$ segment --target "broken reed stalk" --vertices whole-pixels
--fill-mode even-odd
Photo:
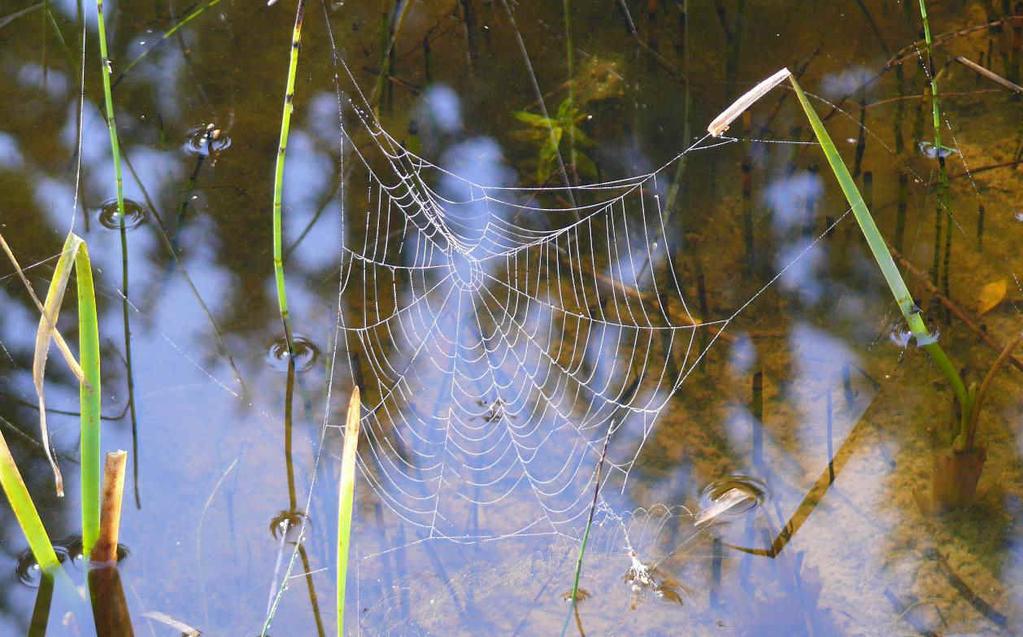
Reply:
[[[107,453],[104,471],[100,536],[89,558],[90,564],[88,580],[97,635],[115,635],[126,637],[133,635],[132,622],[117,569],[118,555],[118,545],[127,452],[123,450]]]
[[[577,607],[582,566],[599,496],[603,466],[606,459],[608,444],[616,423],[612,419],[605,437],[600,457],[595,472],[595,484],[593,497],[588,514],[587,522],[581,542],[577,559],[572,589],[570,593],[570,611],[565,620],[561,633],[561,637],[565,636],[571,618]]]
[[[791,83],[803,110],[865,238],[869,248],[915,340],[931,357],[951,385],[959,404],[960,412],[960,425],[955,447],[960,448],[964,442],[973,405],[972,398],[955,367],[924,323],[921,310],[917,307],[869,210],[853,178],[819,116],[796,80],[787,69],[782,69],[741,96],[708,126],[708,132],[719,137],[737,117],[765,94],[786,79]]]
[[[351,521],[353,509],[357,459],[357,448],[360,429],[361,407],[360,389],[354,386],[347,410],[339,487],[339,499],[336,584],[337,590],[337,633],[339,637],[343,635],[347,570],[350,548]]]
[[[101,522],[99,536],[90,558],[93,563],[100,564],[116,564],[118,557],[118,546],[127,451],[119,450],[114,452],[107,453],[104,468],[103,488],[101,506]]]
[[[299,0],[292,35],[285,95],[281,121],[279,143],[276,161],[273,194],[273,259],[278,303],[289,354],[294,354],[287,299],[283,258],[283,244],[282,209],[283,187],[286,153],[294,104],[295,87],[301,42],[301,35],[304,18],[305,0]]]
[[[88,578],[97,635],[115,635],[129,637],[133,634],[131,619],[117,568],[119,535],[127,454],[124,450],[107,453],[104,471],[101,526],[99,537],[89,558],[90,564]]]

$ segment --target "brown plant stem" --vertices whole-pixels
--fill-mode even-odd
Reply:
[[[122,501],[127,453],[124,449],[106,454],[101,505],[101,519],[99,536],[90,557],[91,561],[100,564],[116,564]]]

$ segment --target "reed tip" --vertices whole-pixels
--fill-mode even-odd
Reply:
[[[733,121],[776,86],[790,77],[791,73],[787,68],[783,68],[778,71],[755,86],[737,99],[708,125],[707,131],[714,137],[719,137],[726,132]]]

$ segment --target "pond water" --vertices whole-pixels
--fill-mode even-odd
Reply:
[[[768,0],[553,2],[490,0],[306,3],[283,185],[283,256],[294,346],[290,353],[278,310],[272,246],[274,172],[296,2],[104,3],[127,204],[122,237],[104,103],[95,5],[68,1],[10,1],[0,11],[0,230],[42,297],[69,228],[86,240],[95,270],[102,355],[103,450],[130,450],[119,574],[135,633],[156,635],[335,634],[337,499],[345,408],[356,384],[364,401],[344,632],[371,635],[873,635],[1018,634],[1023,632],[1023,448],[1019,357],[988,371],[1021,329],[1023,94],[1023,5],[1003,0],[931,2],[929,20],[936,44],[930,68],[916,0]],[[58,499],[40,435],[32,364],[39,313],[6,259],[0,267],[0,428],[61,553],[80,552],[77,380],[55,352],[47,365],[47,421],[68,494]],[[776,87],[715,139],[705,127],[736,98],[783,66],[798,76],[847,163],[928,325],[968,385],[985,387],[974,448],[984,450],[979,485],[954,504],[956,403],[948,381],[909,332],[789,84]],[[15,517],[5,512],[0,527],[0,634],[27,633],[39,585]],[[92,634],[92,625],[54,601],[47,634]],[[76,300],[69,292],[57,326],[77,353]],[[580,544],[590,520],[577,604],[570,603]],[[936,143],[929,88],[934,76],[942,96]],[[75,559],[69,574],[82,583],[85,568]]]

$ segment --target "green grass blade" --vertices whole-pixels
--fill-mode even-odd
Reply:
[[[850,206],[857,222],[896,302],[917,342],[927,351],[949,381],[960,404],[962,421],[965,426],[971,406],[966,388],[956,369],[935,339],[928,331],[908,289],[875,222],[853,178],[821,120],[795,78],[790,76],[790,81],[831,168]]]
[[[59,562],[51,542],[14,460],[4,437],[0,433],[0,484],[13,510],[14,514],[34,556],[43,573],[48,574],[59,568]]]
[[[337,570],[336,574],[337,602],[337,633],[339,637],[343,635],[346,583],[350,544],[351,522],[354,499],[355,475],[357,460],[357,450],[360,426],[361,408],[360,390],[355,386],[348,406],[340,477],[337,549]]]
[[[80,360],[85,380],[80,385],[80,435],[81,471],[80,482],[82,515],[83,553],[88,558],[99,536],[100,510],[100,484],[101,476],[100,437],[101,387],[98,320],[91,264],[86,244],[82,241],[75,258],[77,281],[80,351]]]
[[[292,352],[292,336],[290,326],[283,258],[283,234],[282,211],[284,168],[292,114],[294,110],[294,99],[298,60],[301,47],[301,36],[304,19],[305,0],[299,0],[293,30],[284,103],[282,114],[278,151],[276,161],[273,194],[273,259],[279,310],[285,333],[289,354]]]
[[[795,90],[801,105],[811,125],[815,135],[865,237],[869,247],[903,315],[909,324],[913,334],[926,339],[929,335],[911,295],[857,187],[853,178],[819,117],[795,78],[790,76],[790,81]]]

